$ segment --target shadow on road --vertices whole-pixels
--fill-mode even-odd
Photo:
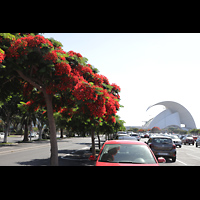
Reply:
[[[20,162],[16,162],[19,164],[25,166],[49,166],[50,164],[50,158],[46,159],[35,159],[28,161]]]
[[[63,156],[60,156],[58,157],[59,161],[59,166],[93,166],[95,165],[95,161],[92,161],[88,160],[88,159],[91,154],[91,152],[87,150],[78,150],[78,152],[75,148],[74,150],[58,150],[59,155],[60,154],[63,154]],[[21,162],[17,162],[17,164],[19,164],[23,166],[50,166],[50,158],[46,158],[48,159],[35,159],[28,161]]]

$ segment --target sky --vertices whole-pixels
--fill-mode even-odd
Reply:
[[[149,106],[162,101],[174,101],[184,106],[192,115],[196,124],[197,128],[200,128],[200,97],[199,93],[200,79],[200,33],[45,33],[44,36],[48,38],[52,37],[62,43],[65,51],[74,51],[83,55],[81,56],[88,58],[88,63],[95,67],[101,72],[98,73],[107,77],[110,83],[115,83],[121,88],[120,97],[121,97],[120,104],[124,106],[116,113],[126,122],[125,126],[142,126],[144,122],[155,116],[165,108],[161,105],[153,107],[146,111]]]

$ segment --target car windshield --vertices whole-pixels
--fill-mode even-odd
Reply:
[[[103,149],[99,159],[100,162],[104,162],[121,163],[128,163],[147,164],[152,164],[156,163],[156,162],[151,152],[147,146],[146,145],[142,145],[124,144],[106,144]]]

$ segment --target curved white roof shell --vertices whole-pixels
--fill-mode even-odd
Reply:
[[[165,110],[160,113],[150,121],[149,122],[149,123],[145,125],[145,129],[146,128],[152,129],[155,126],[159,127],[161,129],[170,126],[178,126],[185,130],[193,129],[196,128],[196,125],[194,120],[192,116],[188,110],[180,104],[172,101],[162,101],[164,102],[160,102],[148,107],[147,110],[154,106],[158,105],[162,105],[165,106],[166,110]],[[185,124],[185,128],[181,127],[181,124]]]

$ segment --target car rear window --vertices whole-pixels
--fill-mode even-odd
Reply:
[[[153,141],[154,143],[163,144],[171,144],[172,143],[172,139],[168,138],[154,138]]]

